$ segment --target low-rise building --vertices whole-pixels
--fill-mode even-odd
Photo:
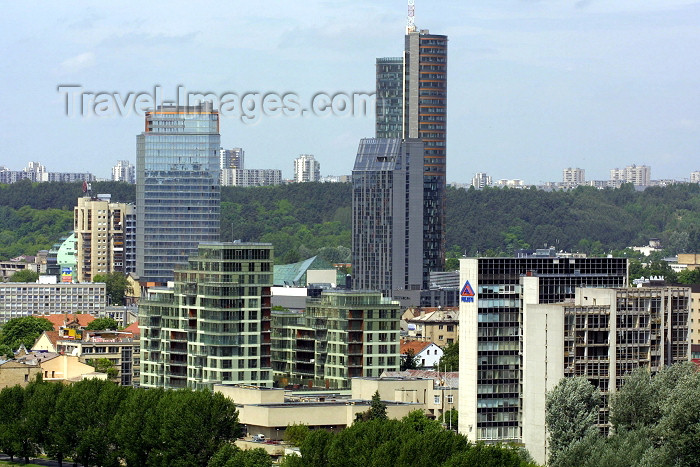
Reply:
[[[432,378],[424,378],[400,377],[368,378],[352,378],[350,390],[332,391],[291,391],[278,388],[265,388],[235,385],[215,385],[214,390],[233,400],[239,412],[239,422],[248,433],[263,434],[267,439],[278,440],[282,439],[287,426],[295,424],[307,425],[312,429],[323,429],[331,431],[339,431],[353,424],[358,414],[365,412],[370,408],[372,396],[377,392],[385,405],[388,418],[399,419],[416,410],[421,410],[429,417],[436,418],[457,405],[457,392],[455,388],[436,385]]]
[[[436,366],[443,354],[442,348],[432,342],[423,340],[401,340],[400,353],[402,357],[406,357],[411,354],[417,366],[424,368],[432,368]]]
[[[121,331],[84,331],[81,338],[74,339],[66,338],[57,340],[56,345],[58,353],[79,357],[81,362],[90,364],[92,360],[109,359],[116,373],[113,379],[121,385],[126,386],[138,386],[140,379],[140,344],[138,335],[134,336],[131,332]]]
[[[408,329],[408,338],[422,339],[443,346],[455,343],[458,339],[459,333],[459,326],[458,309],[454,307],[429,310],[419,310],[418,315],[407,319]]]
[[[86,313],[96,316],[104,312],[106,304],[106,287],[104,283],[82,283],[78,284],[64,283],[47,284],[39,283],[5,283],[0,285],[0,324],[4,323],[13,318],[27,316],[73,313]]]

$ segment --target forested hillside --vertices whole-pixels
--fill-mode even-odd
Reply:
[[[640,193],[628,185],[620,189],[597,190],[591,187],[580,187],[571,191],[548,192],[539,190],[487,189],[481,191],[447,188],[447,246],[452,255],[505,255],[518,248],[553,246],[562,250],[600,254],[634,245],[645,245],[650,238],[660,238],[669,254],[700,250],[700,185],[680,184],[662,188],[650,188]],[[332,261],[348,261],[351,241],[351,185],[336,183],[306,183],[281,186],[248,188],[222,187],[222,240],[268,241],[274,244],[276,257],[281,263],[319,254]],[[71,229],[72,209],[81,193],[81,184],[20,182],[12,185],[0,185],[0,259],[24,253],[33,254],[40,248],[47,248]],[[134,202],[135,186],[117,182],[95,182],[92,189],[96,193],[111,193],[114,201]]]

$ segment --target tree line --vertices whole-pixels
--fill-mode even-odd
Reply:
[[[511,255],[515,249],[553,247],[560,250],[600,255],[632,245],[646,245],[650,238],[660,238],[666,254],[700,251],[700,184],[678,184],[665,187],[652,187],[637,192],[631,184],[620,188],[599,190],[593,187],[579,187],[573,190],[548,191],[533,189],[512,189],[490,188],[479,190],[447,187],[446,195],[446,243],[450,257],[483,255],[496,256]],[[348,183],[299,183],[268,187],[221,187],[221,238],[272,242],[279,262],[291,262],[317,254],[332,262],[348,261],[350,256],[352,216],[352,185]],[[81,184],[57,183],[34,183],[23,181],[10,185],[0,185],[0,219],[8,219],[0,227],[0,257],[19,251],[33,253],[31,245],[48,246],[71,229],[72,210],[82,193]],[[114,201],[135,202],[135,186],[121,182],[94,182],[93,193],[111,193]],[[31,210],[51,210],[48,218],[36,218],[41,215]],[[44,230],[47,224],[53,224],[52,230]],[[22,224],[32,224],[19,231]],[[2,248],[14,247],[5,253]]]
[[[86,466],[208,466],[215,455],[239,436],[238,414],[233,402],[220,394],[208,391],[145,389],[119,386],[108,381],[92,379],[66,385],[38,380],[23,388],[19,386],[4,388],[0,393],[0,451],[12,457],[23,458],[27,463],[30,458],[42,453],[62,464],[71,461]],[[227,453],[231,454],[230,447],[216,458],[226,460]]]
[[[700,466],[700,372],[695,364],[688,362],[672,365],[653,375],[645,368],[639,368],[625,377],[624,386],[610,397],[610,422],[613,430],[610,436],[603,436],[595,425],[602,400],[600,393],[585,377],[565,378],[547,395],[546,418],[550,439],[549,465],[553,467],[596,467],[601,465],[616,467],[659,466]]]

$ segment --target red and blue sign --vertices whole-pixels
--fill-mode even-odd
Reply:
[[[475,294],[473,289],[468,280],[467,280],[464,285],[461,291],[461,301],[464,302],[473,302]]]

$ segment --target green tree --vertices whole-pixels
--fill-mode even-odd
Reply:
[[[556,466],[559,455],[572,443],[583,438],[589,430],[597,430],[595,425],[602,400],[598,389],[594,386],[584,377],[574,377],[572,378],[563,378],[546,397],[546,422],[550,439],[550,456],[549,461],[551,465]]]
[[[160,445],[160,414],[157,410],[161,399],[166,391],[162,389],[136,390],[130,390],[122,403],[118,412],[113,419],[110,428],[110,432],[115,442],[116,448],[127,466],[138,466],[155,465],[155,456],[156,450]],[[137,419],[140,423],[133,423]]]
[[[696,370],[681,375],[667,397],[662,400],[661,407],[662,416],[658,425],[658,435],[665,443],[668,464],[678,466],[695,466],[700,465],[700,372]]]
[[[14,357],[14,353],[12,348],[8,345],[4,344],[0,344],[0,359],[4,358],[5,359],[13,359]]]
[[[0,451],[8,455],[11,459],[22,454],[22,444],[21,416],[24,400],[24,389],[18,386],[4,388],[0,392]]]
[[[454,343],[446,345],[443,350],[443,354],[438,362],[437,367],[440,371],[459,371],[459,343],[458,341]]]
[[[680,272],[677,277],[678,283],[683,284],[689,285],[696,284],[700,284],[700,267],[692,270],[686,269]]]
[[[106,274],[99,274],[94,276],[93,281],[97,283],[101,282],[106,284],[106,291],[109,301],[113,305],[123,305],[126,294],[134,293],[131,284],[127,281],[127,277],[123,274],[119,272],[113,272]]]
[[[445,425],[449,429],[456,430],[458,426],[458,413],[457,409],[453,408],[440,415],[438,421]]]
[[[5,345],[15,349],[19,348],[22,344],[28,349],[32,347],[36,341],[44,331],[52,331],[54,328],[52,323],[45,318],[30,316],[9,319],[0,329],[0,345]]]
[[[112,318],[108,317],[99,318],[95,319],[88,324],[85,329],[88,330],[118,330],[118,324],[116,320]]]
[[[207,465],[207,467],[267,467],[272,465],[272,460],[269,454],[262,448],[242,450],[233,444],[226,443],[216,452]]]
[[[403,371],[418,368],[418,362],[413,349],[408,349],[405,354],[400,355],[400,370]]]
[[[300,446],[308,435],[309,435],[310,431],[309,427],[307,425],[297,424],[287,425],[285,430],[283,438],[286,443],[296,446]]]
[[[94,367],[96,372],[103,373],[107,374],[108,378],[112,380],[118,377],[118,370],[114,366],[113,362],[107,358],[100,358],[98,359],[88,359],[87,364]]]
[[[23,282],[32,283],[36,282],[39,278],[39,273],[35,272],[30,269],[23,269],[16,272],[9,278],[9,282]]]

